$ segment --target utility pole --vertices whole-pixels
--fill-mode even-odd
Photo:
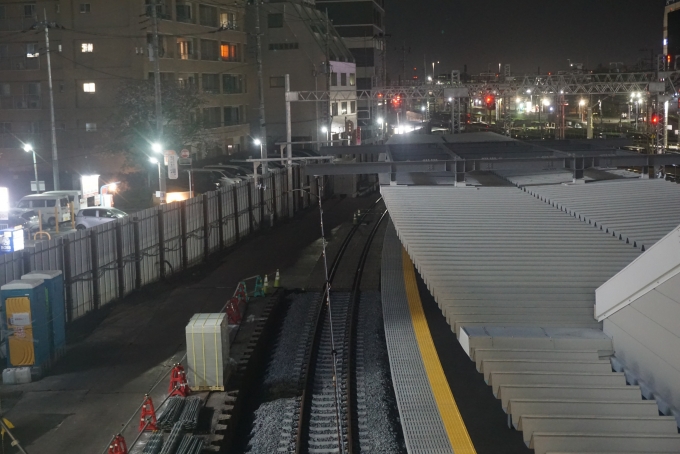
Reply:
[[[257,68],[258,78],[259,100],[259,116],[260,130],[261,152],[261,159],[267,159],[267,136],[265,118],[265,103],[264,92],[263,67],[261,33],[260,18],[260,6],[261,0],[255,0],[256,14],[256,31],[257,53]],[[268,169],[266,161],[261,162],[263,169],[263,176],[267,173]]]
[[[45,34],[46,54],[48,74],[48,84],[50,104],[51,134],[52,156],[52,163],[54,186],[54,190],[60,190],[59,176],[58,153],[57,148],[54,103],[51,63],[49,36],[49,28],[50,28],[56,25],[54,23],[50,24],[47,20],[46,8],[44,11],[44,21],[36,24],[33,28],[44,28]]]
[[[162,139],[163,131],[162,103],[159,52],[158,19],[157,14],[157,0],[151,0],[152,14],[153,35],[152,39],[155,89],[156,130],[156,142],[164,146]],[[166,196],[166,180],[164,167],[161,160],[159,176],[159,188],[161,193],[160,202],[165,204]]]
[[[330,60],[330,20],[328,14],[328,10],[326,9],[326,50],[326,76],[327,90],[329,94],[329,98],[327,111],[328,125],[327,125],[329,137],[332,139],[332,124],[331,97],[331,80],[332,70]],[[333,146],[330,142],[328,146]]]

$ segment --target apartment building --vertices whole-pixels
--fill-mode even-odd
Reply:
[[[676,62],[680,57],[680,2],[676,0],[667,0],[666,3],[664,15],[663,44],[664,55],[671,57],[671,68],[680,68],[680,63]]]
[[[3,0],[0,6],[0,173],[15,177],[32,166],[29,155],[21,150],[22,143],[32,143],[38,155],[40,175],[51,187],[51,141],[45,33],[42,28],[30,29],[46,17],[50,27],[49,31],[58,154],[62,188],[72,187],[79,173],[111,174],[121,171],[124,159],[119,155],[100,153],[104,132],[115,110],[120,86],[127,81],[153,79],[151,0]],[[250,131],[247,118],[248,92],[254,85],[251,80],[253,73],[246,60],[245,10],[242,2],[230,0],[156,0],[158,18],[160,71],[163,79],[195,86],[206,103],[196,115],[200,114],[215,141],[210,149],[199,145],[190,147],[194,157],[238,151],[245,146]],[[177,144],[165,144],[169,149]]]
[[[334,26],[351,52],[355,60],[357,68],[357,90],[366,90],[384,86],[386,82],[386,62],[385,9],[384,0],[316,0],[316,7],[323,12],[327,12]],[[378,106],[372,104],[367,101],[360,101],[358,106],[359,124],[362,128],[364,143],[376,140],[378,135],[374,119],[378,116]]]
[[[269,147],[286,140],[285,86],[285,75],[290,74],[291,91],[342,91],[348,94],[340,101],[330,102],[293,102],[291,108],[293,141],[324,141],[328,138],[339,139],[353,133],[357,128],[356,67],[353,56],[339,35],[322,12],[314,8],[313,2],[306,1],[264,2],[260,7],[260,16],[262,39],[267,134]],[[250,106],[257,117],[257,99],[256,93]],[[328,56],[330,63],[330,72],[326,69]],[[329,123],[331,127],[329,132],[323,132]],[[257,118],[253,118],[253,131],[256,123]]]

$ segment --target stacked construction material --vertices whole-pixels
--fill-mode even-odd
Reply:
[[[159,454],[163,446],[163,437],[161,433],[152,434],[143,450],[143,454]]]
[[[173,426],[179,419],[183,409],[185,398],[180,396],[173,396],[168,399],[165,410],[158,419],[157,425],[159,429],[166,430],[171,430]]]
[[[187,358],[188,365],[187,372],[187,378],[189,386],[192,391],[224,391],[225,372],[229,359],[229,332],[226,313],[216,314],[195,314],[186,326]]]
[[[198,422],[199,413],[202,401],[200,397],[193,396],[185,399],[183,409],[178,421],[182,424],[184,429],[193,431],[197,428]]]
[[[181,423],[177,422],[173,426],[168,438],[159,454],[174,454],[179,443],[183,431]]]
[[[183,438],[175,454],[200,454],[203,448],[204,440],[201,438],[187,434]]]

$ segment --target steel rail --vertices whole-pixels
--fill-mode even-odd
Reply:
[[[331,302],[328,298],[332,284],[340,263],[351,241],[361,224],[368,214],[382,199],[382,196],[372,204],[369,210],[362,215],[359,222],[353,226],[345,238],[334,258],[330,268],[327,273],[327,279],[322,292],[322,302],[317,313],[311,347],[304,370],[304,383],[302,392],[295,445],[295,454],[305,454],[309,447],[309,427],[311,420],[311,411],[313,392],[314,376],[313,372],[317,361],[319,347],[325,321],[327,317],[331,318],[330,305],[323,302]],[[336,400],[336,404],[338,416],[338,424],[341,425],[340,402]],[[339,452],[342,453],[342,433],[338,433]],[[337,388],[338,383],[336,378],[335,384]],[[350,445],[350,454],[353,452]],[[326,254],[324,251],[324,260]]]
[[[347,426],[347,436],[350,453],[354,452],[359,453],[360,451],[358,418],[353,418],[356,399],[353,383],[353,379],[356,375],[356,347],[358,308],[361,292],[361,283],[365,265],[374,239],[381,224],[389,211],[385,210],[379,219],[375,224],[364,245],[355,274],[350,295],[350,304],[348,313],[347,340],[348,338],[347,361],[347,373],[345,379],[347,398],[347,413],[348,417]]]

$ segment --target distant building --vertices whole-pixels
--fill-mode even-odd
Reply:
[[[680,1],[676,0],[667,0],[666,3],[664,18],[664,33],[663,35],[664,55],[671,57],[672,67],[678,65],[677,60],[680,56]]]
[[[327,28],[328,21],[325,14],[313,7],[313,2],[289,1],[261,4],[260,16],[262,39],[265,104],[266,108],[265,116],[269,149],[273,148],[274,144],[286,141],[285,85],[285,75],[290,74],[291,91],[302,91],[353,90],[357,83],[356,68],[353,56],[332,25]],[[326,133],[321,131],[332,121],[331,133],[338,138],[355,129],[357,125],[357,108],[356,96],[353,92],[350,97],[340,102],[295,102],[291,103],[292,137],[294,142],[315,142],[327,140]],[[258,105],[256,88],[251,99],[251,122],[253,130],[257,131]],[[327,52],[330,59],[331,73],[326,70]],[[310,144],[305,148],[317,148]]]
[[[322,11],[328,11],[329,16],[338,32],[343,38],[355,59],[357,68],[357,90],[365,90],[385,86],[386,80],[385,6],[384,0],[316,0],[316,6]],[[366,101],[359,101],[359,125],[362,126],[364,141],[367,142],[376,137],[378,132],[373,130],[378,113],[371,110],[376,108]]]
[[[62,172],[62,187],[67,188],[78,173],[110,174],[121,167],[121,159],[100,155],[94,152],[103,139],[102,131],[116,106],[116,94],[122,81],[153,79],[153,64],[150,60],[151,37],[150,0],[38,0],[4,1],[0,8],[0,171],[5,175],[31,169],[30,156],[19,148],[23,142],[31,142],[39,155],[40,172],[51,187],[51,135],[44,31],[27,31],[45,15],[58,26],[50,29],[51,52],[59,165]],[[157,0],[160,38],[160,67],[163,78],[196,86],[208,102],[199,114],[207,123],[218,146],[209,150],[197,148],[191,150],[195,157],[234,152],[244,147],[250,132],[247,117],[248,91],[257,86],[249,80],[253,70],[246,64],[244,18],[245,10],[241,3],[230,0]]]

